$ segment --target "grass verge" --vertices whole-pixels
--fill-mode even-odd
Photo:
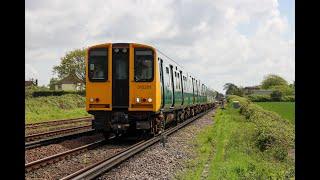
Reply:
[[[52,96],[32,98],[25,98],[25,123],[27,124],[47,121],[61,119],[75,118],[87,116],[91,116],[85,111],[85,98],[79,95],[73,94],[66,94],[68,95],[56,96]]]
[[[195,143],[196,158],[187,162],[187,170],[182,174],[178,174],[178,179],[284,179],[294,177],[294,163],[292,159],[288,158],[280,160],[273,157],[272,154],[265,151],[261,151],[256,144],[257,132],[257,127],[255,123],[246,119],[244,115],[240,115],[239,110],[233,109],[230,105],[224,110],[219,109],[216,113],[214,124],[203,130],[197,137]]]

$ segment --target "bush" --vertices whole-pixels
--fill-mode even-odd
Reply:
[[[36,97],[51,96],[59,96],[69,94],[76,94],[80,95],[85,96],[85,91],[59,91],[47,90],[45,91],[35,91],[32,93],[32,97]]]
[[[283,96],[281,100],[281,101],[286,102],[295,102],[295,96]]]
[[[289,122],[282,118],[276,113],[269,111],[265,110],[261,107],[251,102],[244,98],[236,96],[229,96],[227,101],[232,101],[236,100],[240,102],[241,106],[240,113],[244,115],[248,121],[253,122],[255,126],[256,135],[253,137],[255,142],[256,146],[260,151],[270,153],[276,159],[283,161],[287,156],[288,152],[294,145],[294,129],[293,125],[289,123]]]
[[[252,94],[254,95],[249,95],[248,98],[250,101],[255,102],[267,102],[271,101],[271,99],[270,95],[264,95]]]

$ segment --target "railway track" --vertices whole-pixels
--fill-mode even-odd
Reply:
[[[68,133],[75,132],[83,130],[91,130],[92,126],[90,125],[86,125],[84,126],[80,126],[68,128],[62,129],[51,131],[50,131],[39,133],[28,135],[25,136],[25,142],[28,142],[37,140],[50,137]]]
[[[60,153],[41,159],[25,164],[25,171],[28,172],[35,169],[45,166],[58,161],[65,159],[70,157],[84,152],[88,150],[98,146],[102,144],[105,140],[99,140],[97,141],[92,143],[64,152]]]
[[[160,135],[154,137],[148,140],[139,142],[120,152],[110,157],[100,161],[82,169],[71,174],[63,178],[61,179],[63,180],[76,179],[91,179],[95,178],[111,169],[119,164],[124,161],[136,154],[151,146],[157,142],[164,139],[164,137],[168,136],[185,126],[190,123],[208,113],[211,109],[187,120],[178,125],[167,130]]]
[[[80,118],[65,119],[61,120],[49,121],[43,122],[30,124],[26,124],[26,129],[32,129],[46,127],[51,126],[71,124],[83,122],[91,122],[93,119],[93,117],[84,117]]]
[[[48,144],[57,143],[66,140],[83,136],[87,136],[92,135],[97,132],[94,131],[96,130],[91,129],[89,130],[79,131],[71,133],[65,134],[62,135],[49,138],[41,139],[42,140],[37,140],[25,143],[25,150],[31,149],[34,148],[41,146],[48,145]]]

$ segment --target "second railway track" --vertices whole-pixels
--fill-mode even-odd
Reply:
[[[28,135],[25,136],[25,142],[36,141],[34,140],[44,139],[50,137],[57,136],[62,134],[66,134],[68,133],[80,131],[86,130],[90,130],[92,129],[91,127],[93,126],[89,125],[84,125],[86,126],[80,126],[68,128],[62,129],[51,131],[50,131],[39,133]]]

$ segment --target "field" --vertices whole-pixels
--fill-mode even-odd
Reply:
[[[240,115],[239,110],[234,109],[229,106],[224,110],[218,110],[214,119],[214,124],[209,127],[199,134],[196,140],[192,142],[196,149],[196,158],[192,159],[187,162],[187,170],[178,175],[177,179],[287,179],[294,177],[294,162],[290,160],[284,161],[282,162],[270,157],[268,153],[262,153],[256,146],[253,139],[255,136],[254,123],[247,121],[244,116]]]
[[[276,112],[277,113],[284,118],[288,120],[293,123],[294,123],[295,119],[295,102],[257,102],[255,103],[263,107],[264,109]]]
[[[72,94],[66,94],[68,95],[56,96],[52,96],[32,98],[25,98],[25,123],[27,124],[47,121],[61,119],[75,118],[87,116],[91,116],[85,111],[85,99],[83,96]]]

